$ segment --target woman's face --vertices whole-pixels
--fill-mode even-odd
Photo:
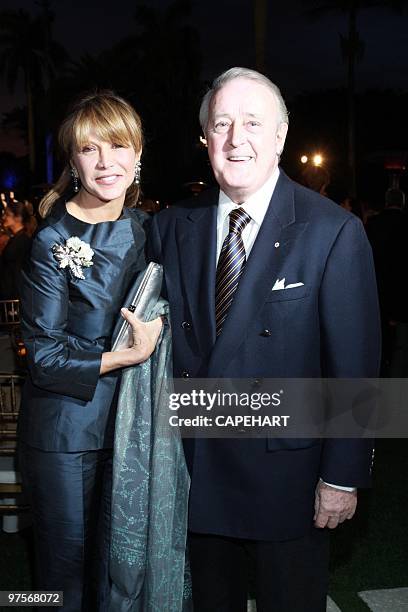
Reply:
[[[72,157],[72,164],[77,170],[83,189],[91,195],[104,202],[125,198],[126,191],[134,180],[136,163],[140,158],[140,151],[138,155],[132,147],[126,147],[113,143],[100,140],[91,130],[89,142],[78,151],[75,151]]]
[[[22,222],[22,218],[19,216],[13,214],[10,210],[6,209],[6,210],[2,218],[2,222],[3,228],[12,231],[16,226],[20,226]]]

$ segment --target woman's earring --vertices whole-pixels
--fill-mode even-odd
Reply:
[[[139,185],[140,181],[141,167],[141,162],[139,161],[137,161],[135,165],[135,169],[134,182],[136,185]]]
[[[79,179],[78,174],[75,168],[73,167],[71,167],[70,171],[73,184],[73,189],[76,194],[79,190]]]

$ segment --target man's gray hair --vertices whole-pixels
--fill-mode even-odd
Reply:
[[[243,78],[252,80],[266,86],[274,95],[278,105],[279,123],[289,123],[287,109],[281,93],[278,87],[268,78],[264,75],[254,70],[240,67],[234,67],[224,72],[214,80],[209,90],[204,96],[201,105],[199,115],[200,124],[205,134],[208,125],[210,104],[214,94],[218,91],[228,82],[238,78]]]

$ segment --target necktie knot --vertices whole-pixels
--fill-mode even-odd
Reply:
[[[232,232],[236,234],[240,234],[249,222],[250,222],[251,218],[245,210],[241,208],[236,208],[231,211],[229,215],[230,219],[229,226],[229,232]]]

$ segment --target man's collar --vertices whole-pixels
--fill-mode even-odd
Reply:
[[[261,188],[240,205],[251,217],[259,226],[261,225],[267,210],[278,180],[280,171],[278,167],[276,167],[270,178],[267,180]],[[235,203],[220,189],[218,203],[218,219],[221,224],[224,221],[226,216],[234,209],[239,206]]]

